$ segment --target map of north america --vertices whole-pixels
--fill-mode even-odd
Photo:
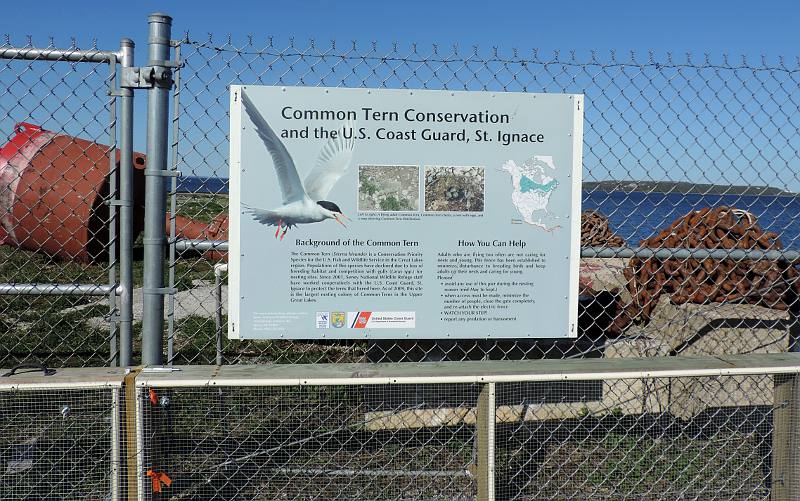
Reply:
[[[535,156],[519,165],[513,160],[509,160],[502,166],[502,170],[508,173],[511,177],[513,189],[511,198],[514,205],[525,223],[550,231],[557,229],[557,225],[548,224],[547,220],[555,217],[547,210],[552,193],[558,188],[558,181],[548,173],[554,174],[556,169],[551,156]]]

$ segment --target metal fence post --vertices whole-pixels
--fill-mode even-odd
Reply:
[[[133,264],[133,163],[133,104],[134,94],[133,89],[121,87],[120,90],[121,100],[120,135],[120,163],[119,169],[120,185],[119,194],[120,216],[119,252],[120,280],[119,296],[120,306],[119,318],[120,330],[120,366],[132,366],[132,353],[133,349],[132,334]],[[134,41],[124,37],[120,43],[121,60],[121,68],[129,68],[134,66]]]
[[[163,176],[167,175],[169,90],[172,84],[171,71],[169,67],[171,28],[172,17],[159,13],[149,15],[149,76],[152,80],[152,86],[149,90],[147,122],[147,158],[145,196],[144,258],[142,344],[142,363],[146,365],[159,365],[163,363],[164,294],[163,281],[166,206]]]
[[[220,263],[214,266],[215,282],[215,327],[216,349],[216,365],[223,365],[223,342],[222,285],[222,275],[228,271],[228,265]]]
[[[118,283],[117,272],[118,259],[116,248],[118,241],[117,229],[119,196],[117,154],[118,149],[117,132],[117,95],[114,91],[114,85],[116,81],[118,57],[114,56],[109,59],[109,96],[111,97],[109,107],[110,119],[108,132],[109,136],[108,161],[108,198],[106,202],[108,209],[108,240],[107,251],[109,260],[107,269],[109,285],[113,288],[108,294],[109,312],[109,366],[118,366],[119,361],[118,334],[118,305],[116,287]]]

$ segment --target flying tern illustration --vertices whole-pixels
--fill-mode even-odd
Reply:
[[[321,150],[316,164],[301,183],[295,163],[285,146],[243,90],[241,94],[244,109],[255,127],[257,133],[271,156],[283,198],[283,206],[271,209],[256,208],[243,204],[246,213],[252,215],[254,220],[268,226],[278,226],[274,237],[282,240],[288,230],[296,225],[320,222],[331,218],[346,228],[343,219],[349,221],[336,203],[325,200],[331,190],[348,168],[351,160],[355,141],[352,122],[346,122],[335,137],[328,140]],[[351,127],[350,139],[344,137],[346,128]]]

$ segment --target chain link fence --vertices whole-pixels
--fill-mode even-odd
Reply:
[[[174,72],[171,167],[182,174],[166,182],[170,250],[166,265],[166,347],[169,363],[210,363],[402,361],[651,356],[785,351],[793,343],[797,308],[798,211],[797,120],[797,63],[663,56],[547,54],[532,52],[351,43],[347,45],[226,39],[198,41],[188,36],[173,45],[181,66]],[[228,85],[232,83],[581,93],[586,94],[581,285],[579,338],[572,340],[316,342],[270,341],[223,342],[226,306],[224,261],[227,235]],[[118,223],[117,135],[118,53],[92,49],[33,49],[33,42],[6,39],[0,49],[0,77],[3,145],[3,214],[0,311],[0,366],[38,358],[54,365],[100,365],[115,361],[119,310],[117,233]],[[131,265],[133,332],[138,332],[143,313],[142,265],[138,260]],[[134,213],[142,214],[145,158],[134,154]],[[134,236],[145,223],[134,217]],[[132,254],[142,255],[141,239]]]
[[[118,223],[117,216],[116,98],[108,92],[115,87],[117,67],[115,54],[92,47],[83,50],[73,42],[69,49],[56,49],[52,39],[43,49],[36,49],[32,40],[14,40],[7,36],[0,45],[0,245],[0,366],[9,367],[34,358],[56,366],[107,366],[116,357],[115,290],[118,279],[116,243]]]
[[[797,249],[800,236],[798,159],[798,62],[663,55],[602,55],[548,54],[510,50],[408,45],[346,44],[228,38],[199,40],[186,36],[180,45],[180,84],[175,90],[177,139],[174,144],[175,168],[183,174],[172,189],[173,224],[177,241],[169,284],[178,291],[170,298],[168,359],[177,363],[209,363],[405,361],[652,356],[786,351],[790,344],[790,331],[797,328]],[[229,84],[246,84],[581,93],[586,95],[580,317],[577,340],[328,342],[240,341],[222,344],[226,291],[215,289],[215,268],[225,257],[228,159],[228,88]],[[216,267],[217,284],[225,269]]]
[[[797,491],[797,385],[795,361],[774,354],[736,372],[743,362],[679,357],[798,351],[799,169],[800,63],[663,56],[549,54],[474,48],[242,40],[187,37],[169,44],[179,65],[158,56],[159,78],[123,60],[125,51],[55,47],[5,38],[0,51],[0,367],[38,360],[54,366],[103,366],[140,360],[142,318],[161,323],[152,306],[165,297],[165,361],[181,367],[141,373],[110,369],[82,369],[56,381],[43,376],[26,390],[15,375],[0,383],[0,497],[10,499],[164,497],[194,499],[345,497],[355,499],[725,498],[756,499]],[[586,95],[579,337],[567,340],[225,341],[229,126],[228,86],[250,84],[580,93]],[[130,152],[131,114],[118,126],[118,114],[132,113],[132,92],[148,86],[171,89],[172,111],[169,166]],[[549,373],[493,373],[489,365],[413,364],[409,362],[545,359],[606,359],[565,362]],[[167,225],[145,239],[135,239],[144,226],[145,190],[151,217]],[[141,257],[159,246],[163,235],[169,251],[144,267]],[[323,362],[405,362],[397,365],[297,365]],[[561,365],[585,363],[568,376]],[[153,16],[150,23],[170,24],[167,16]],[[673,364],[652,373],[651,362]]]

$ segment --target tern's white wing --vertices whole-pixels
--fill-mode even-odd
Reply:
[[[355,140],[355,124],[349,119],[339,130],[336,139],[329,139],[322,148],[316,165],[308,174],[304,182],[305,189],[309,197],[315,201],[325,200],[332,188],[345,172],[349,166],[353,152]],[[345,130],[351,138],[344,138]]]
[[[271,155],[283,197],[283,203],[285,204],[304,199],[307,195],[301,182],[294,163],[285,146],[266,121],[247,95],[242,90],[241,95],[245,111],[256,128],[256,132],[264,143]]]

